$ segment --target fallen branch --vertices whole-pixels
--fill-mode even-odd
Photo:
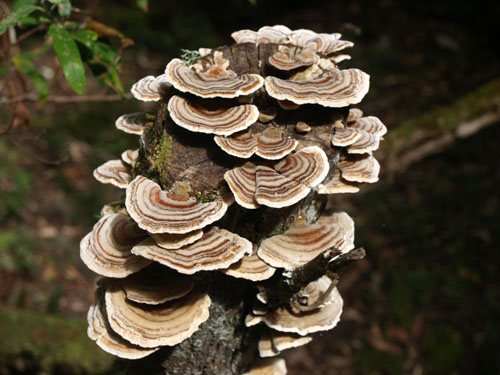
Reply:
[[[386,139],[379,155],[389,176],[405,170],[411,165],[428,156],[442,151],[456,140],[466,138],[475,134],[482,129],[500,122],[500,79],[495,79],[457,100],[448,106],[436,109],[417,118],[408,120],[401,125],[391,130]]]

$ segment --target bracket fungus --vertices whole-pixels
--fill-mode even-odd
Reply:
[[[128,185],[132,178],[132,172],[130,166],[126,164],[120,160],[109,160],[94,170],[93,174],[96,180],[102,183],[107,184],[111,184],[117,187],[122,189],[126,189]]]
[[[354,45],[337,33],[325,34],[278,25],[233,32],[234,45],[200,49],[198,57],[188,62],[175,58],[168,63],[162,75],[145,77],[132,86],[132,96],[141,101],[158,101],[158,109],[154,116],[141,112],[119,116],[114,125],[123,132],[140,135],[138,150],[124,150],[120,160],[112,160],[95,169],[96,180],[125,189],[122,201],[103,207],[102,217],[80,243],[80,255],[86,266],[103,277],[98,283],[96,298],[88,313],[89,337],[106,351],[120,357],[138,360],[156,351],[153,360],[163,364],[165,374],[185,373],[185,366],[192,366],[192,373],[287,374],[283,358],[256,359],[280,354],[284,350],[310,343],[311,333],[329,330],[339,322],[343,301],[336,287],[341,269],[364,255],[364,249],[354,249],[354,222],[347,213],[335,211],[337,193],[357,193],[364,183],[377,182],[380,166],[373,154],[388,129],[376,116],[365,116],[361,110],[350,106],[361,101],[369,89],[369,75],[356,68],[342,69],[337,65],[350,56],[338,52]]]
[[[143,134],[145,126],[147,122],[146,117],[146,112],[137,112],[135,113],[121,115],[115,122],[115,125],[117,129],[124,131],[126,133],[139,135]]]
[[[230,135],[234,133],[245,129],[257,121],[259,114],[258,108],[250,104],[246,104],[212,110],[206,109],[201,106],[190,103],[185,99],[179,96],[174,96],[169,100],[168,109],[172,120],[178,125],[193,132],[197,132],[221,135]]]
[[[126,208],[132,218],[137,222],[138,226],[152,233],[187,233],[204,227],[223,217],[227,209],[227,203],[221,198],[211,202],[201,203],[190,197],[172,192],[169,193],[162,190],[158,184],[151,180],[142,176],[138,176],[128,186],[126,192]]]

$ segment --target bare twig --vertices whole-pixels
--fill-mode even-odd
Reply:
[[[18,44],[23,40],[27,38],[33,34],[39,31],[46,29],[46,25],[42,24],[39,25],[27,31],[18,37],[16,43]]]
[[[120,101],[124,99],[128,99],[132,98],[132,94],[125,94],[124,96],[116,94],[117,95],[107,95],[100,94],[96,95],[60,96],[56,95],[48,96],[45,100],[46,102],[61,103],[71,103],[94,102],[109,102]],[[10,98],[0,98],[0,104],[9,104],[21,102],[36,102],[40,100],[40,99],[37,93],[33,92],[29,93]]]
[[[364,248],[357,248],[343,254],[337,249],[333,248],[324,251],[312,260],[288,274],[286,273],[276,274],[273,278],[269,279],[269,283],[274,287],[266,289],[269,301],[268,304],[271,309],[281,306],[290,302],[294,296],[304,288],[307,284],[318,279],[326,274],[335,283],[338,278],[338,274],[355,261],[364,258],[366,254]]]

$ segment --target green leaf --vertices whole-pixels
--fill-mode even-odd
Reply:
[[[114,50],[112,46],[106,43],[97,41],[92,46],[92,52],[102,61],[113,65],[115,64],[115,60],[117,56],[117,52]]]
[[[39,9],[39,7],[31,5],[25,5],[20,7],[15,11],[11,12],[11,14],[2,20],[0,22],[0,35],[4,33],[7,29],[16,25],[20,19],[28,16],[35,10]]]
[[[136,0],[136,5],[145,12],[149,11],[148,10],[148,0]]]
[[[27,5],[35,5],[37,2],[37,0],[16,0],[13,5],[11,9],[12,12],[14,12],[18,10],[18,9]]]
[[[109,66],[109,75],[111,79],[111,81],[113,85],[118,91],[119,93],[123,95],[124,94],[124,90],[120,79],[119,76],[117,68],[114,66]]]
[[[87,48],[92,49],[92,46],[94,42],[98,40],[98,34],[92,30],[88,30],[84,29],[85,30],[80,30],[73,32],[72,33],[73,38],[87,47]]]
[[[33,63],[32,60],[32,56],[29,54],[25,54],[23,55],[18,55],[13,58],[14,64],[19,70],[23,74],[32,80],[34,88],[38,93],[41,100],[44,101],[47,97],[49,93],[49,86],[46,80]]]
[[[52,24],[49,29],[48,33],[52,38],[52,44],[62,68],[64,74],[66,79],[75,92],[79,94],[83,94],[85,87],[85,72],[82,60],[77,46],[70,33],[62,27],[54,24]]]
[[[66,19],[70,16],[72,9],[71,1],[67,0],[58,4],[58,12],[61,18]]]
[[[65,2],[67,0],[48,0],[49,3],[56,5],[58,5]]]

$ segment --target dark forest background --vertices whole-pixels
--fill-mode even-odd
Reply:
[[[120,31],[135,43],[123,50],[120,77],[127,93],[133,83],[144,76],[161,74],[167,62],[182,50],[231,44],[231,31],[277,24],[329,33],[338,32],[356,44],[349,52],[353,60],[342,62],[340,67],[358,67],[371,75],[371,90],[359,107],[367,114],[379,117],[390,130],[376,156],[382,161],[381,181],[353,196],[339,195],[335,202],[352,215],[356,223],[356,245],[366,247],[368,258],[356,263],[343,277],[339,286],[345,307],[341,322],[333,331],[316,335],[313,344],[286,352],[289,374],[413,374],[498,374],[500,370],[500,288],[497,275],[500,217],[500,62],[497,31],[500,8],[499,1],[266,1],[262,0],[194,1],[150,1],[147,13],[137,7],[135,0],[72,1],[83,8],[93,6],[92,18]],[[119,115],[154,107],[120,96],[89,75],[85,93],[76,103],[54,55],[47,54],[32,61],[48,78],[51,91],[46,101],[26,99],[23,104],[27,120],[0,136],[0,374],[119,374],[122,364],[100,350],[86,335],[86,312],[93,298],[96,277],[79,260],[79,239],[90,230],[103,204],[120,197],[118,189],[99,184],[92,178],[92,170],[106,160],[118,157],[123,150],[137,147],[137,137],[117,131],[113,123]],[[0,128],[6,128],[9,122],[8,97],[0,99]],[[43,33],[33,33],[22,46],[27,48],[43,39]],[[102,101],[85,100],[91,95],[102,95]]]

